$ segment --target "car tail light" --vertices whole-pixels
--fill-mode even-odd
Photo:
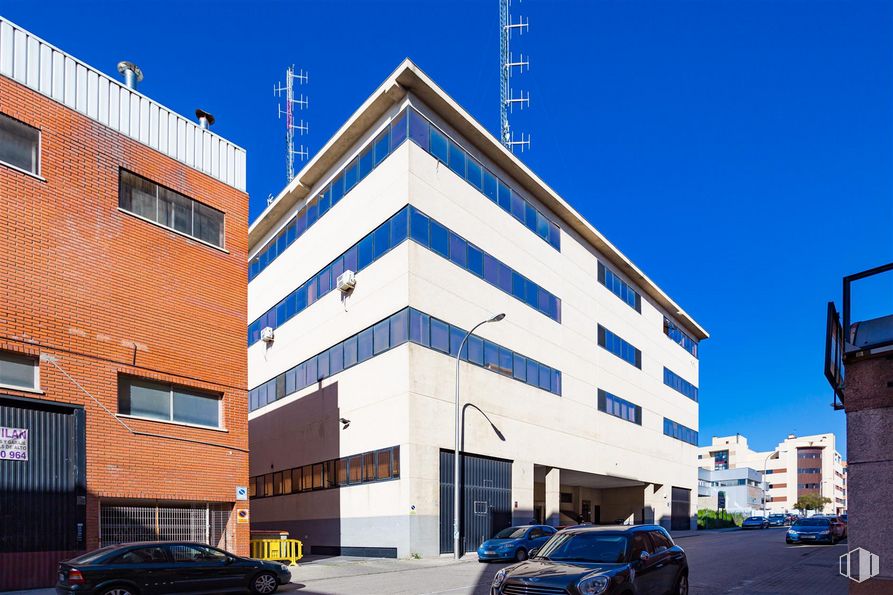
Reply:
[[[77,569],[70,569],[68,572],[67,581],[69,585],[80,585],[85,583],[86,581],[81,571]]]

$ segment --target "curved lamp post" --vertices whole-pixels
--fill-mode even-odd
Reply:
[[[477,324],[463,337],[456,355],[456,389],[455,400],[454,473],[454,524],[453,549],[454,559],[458,560],[461,556],[460,547],[459,517],[460,511],[460,455],[459,451],[460,443],[460,407],[459,374],[462,351],[468,339],[478,327],[488,323],[499,322],[505,318],[505,313],[500,313]]]

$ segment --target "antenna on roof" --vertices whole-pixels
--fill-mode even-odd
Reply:
[[[309,157],[309,148],[302,143],[296,151],[294,147],[294,133],[296,129],[302,137],[309,132],[309,122],[305,122],[302,117],[299,123],[295,123],[294,112],[294,105],[301,111],[309,108],[309,96],[305,96],[302,91],[299,98],[295,98],[294,89],[294,81],[298,81],[300,87],[309,83],[309,75],[302,70],[296,74],[293,64],[286,69],[285,84],[280,83],[274,86],[274,96],[279,97],[285,92],[285,106],[278,105],[278,118],[285,114],[286,124],[286,159],[287,181],[290,182],[294,177],[294,156],[297,155],[302,162]]]
[[[517,104],[520,110],[529,105],[529,94],[519,90],[519,95],[515,98],[509,84],[513,69],[517,68],[519,73],[529,69],[529,59],[520,54],[518,59],[514,60],[510,47],[511,31],[517,28],[519,35],[529,28],[529,19],[525,20],[520,16],[517,23],[513,22],[509,11],[510,0],[499,0],[500,6],[500,139],[503,145],[514,152],[516,146],[522,151],[530,149],[530,134],[520,133],[520,138],[516,140],[509,121],[509,114],[513,111],[513,107]]]

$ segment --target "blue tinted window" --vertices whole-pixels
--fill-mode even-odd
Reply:
[[[352,246],[348,251],[344,253],[343,259],[344,263],[344,270],[350,270],[356,272],[358,271],[358,246]]]
[[[517,379],[522,381],[526,381],[527,375],[526,377],[527,360],[526,358],[516,353],[513,356],[513,376]]]
[[[481,251],[471,244],[467,244],[467,266],[469,270],[479,277],[483,277],[483,255]]]
[[[286,229],[286,235],[287,241],[286,239],[288,245],[292,244],[296,238],[296,222],[292,221]]]
[[[551,369],[541,364],[539,366],[539,386],[546,390],[550,390],[551,384]]]
[[[598,341],[599,345],[620,358],[641,369],[641,352],[636,348],[610,331],[598,324]]]
[[[482,339],[474,335],[470,335],[467,341],[468,345],[467,349],[469,361],[480,366],[484,366],[484,357],[483,353],[484,349],[484,343]]]
[[[525,218],[525,202],[523,198],[518,194],[513,192],[511,196],[511,211],[512,215],[520,221],[524,222]]]
[[[320,380],[329,376],[329,355],[328,351],[327,351],[320,354],[317,358],[317,375]]]
[[[449,233],[445,227],[432,220],[430,223],[431,241],[431,249],[435,252],[449,259]]]
[[[391,248],[390,240],[390,222],[386,222],[374,231],[374,247],[373,258],[377,259]]]
[[[373,237],[371,233],[358,243],[358,270],[362,270],[372,262],[373,258]]]
[[[459,348],[464,338],[465,334],[462,330],[454,326],[450,326],[450,355],[454,357],[459,353]],[[463,349],[463,355],[462,359],[467,359],[467,344]]]
[[[513,354],[510,350],[503,348],[499,348],[498,352],[499,364],[499,372],[506,375],[512,375],[513,371]]]
[[[436,319],[431,319],[431,347],[445,353],[449,353],[449,330],[447,324]]]
[[[307,227],[307,215],[306,210],[297,217],[296,223],[296,233],[299,238],[306,231]]]
[[[373,149],[371,148],[365,151],[361,156],[359,160],[359,168],[358,181],[364,179],[372,170],[374,163],[374,158]]]
[[[503,291],[509,294],[512,294],[512,270],[506,265],[500,262],[497,266],[498,281],[497,286]]]
[[[466,173],[466,160],[464,151],[453,142],[449,142],[449,167],[460,176],[464,178]]]
[[[450,233],[450,259],[456,264],[464,268],[466,267],[467,247],[465,240],[456,234]]]
[[[498,203],[500,207],[509,212],[511,212],[511,192],[508,186],[504,185],[500,179],[498,182]]]
[[[538,386],[539,367],[537,362],[533,360],[527,359],[527,366],[526,377],[528,383],[534,386]]]
[[[356,364],[358,360],[357,345],[358,341],[356,335],[344,341],[344,367],[347,368]]]
[[[337,176],[332,183],[331,189],[332,197],[332,204],[336,204],[342,198],[344,194],[343,181],[343,175]]]
[[[430,152],[441,161],[444,163],[448,163],[448,142],[445,136],[431,126],[430,131]]]
[[[466,177],[467,181],[480,190],[482,189],[482,168],[475,160],[469,157],[467,160],[467,172]]]
[[[374,165],[379,165],[389,153],[389,143],[388,132],[384,131],[376,141],[374,145]]]
[[[386,350],[390,347],[389,340],[389,331],[390,325],[388,320],[384,320],[373,327],[374,354],[378,354]]]
[[[554,223],[550,223],[549,242],[555,249],[560,250],[560,228],[556,225]]]
[[[329,358],[331,373],[332,375],[336,374],[344,369],[344,355],[343,344],[338,344],[330,349],[329,354]]]
[[[525,299],[526,281],[523,276],[518,273],[513,271],[512,274],[512,290],[511,292],[513,296],[523,301]]]
[[[327,267],[319,276],[319,297],[323,296],[331,290],[333,286],[333,280],[331,277],[331,269]]]
[[[308,227],[312,226],[318,219],[318,204],[317,199],[313,199],[313,201],[309,205],[307,209],[307,221]]]
[[[410,310],[410,340],[426,347],[430,346],[430,317],[426,314],[414,310]]]
[[[409,330],[408,326],[409,310],[404,310],[390,317],[390,346],[393,347],[401,344],[407,341]]]
[[[358,160],[355,158],[344,172],[345,190],[345,194],[355,186],[358,181]]]
[[[498,261],[488,254],[484,253],[483,262],[484,279],[488,282],[495,286],[498,284]]]
[[[332,278],[334,282],[337,282],[337,278],[344,272],[344,257],[340,257],[331,265],[332,273]]]
[[[409,137],[418,145],[425,150],[429,150],[429,126],[428,122],[413,110],[408,110],[409,114]],[[444,150],[445,153],[445,145]]]
[[[417,210],[415,209],[411,209],[411,238],[424,246],[429,246],[429,218]]]
[[[321,194],[318,198],[318,202],[319,216],[320,218],[329,210],[330,206],[330,194]]]
[[[483,191],[486,197],[492,201],[497,203],[497,179],[492,173],[487,170],[484,170],[483,177]]]
[[[391,149],[392,151],[398,147],[407,137],[407,111],[400,113],[391,125],[390,135],[391,139]]]
[[[698,388],[692,384],[665,367],[664,370],[664,383],[678,392],[691,399],[697,402],[698,400]]]
[[[373,329],[370,328],[359,333],[357,340],[357,363],[362,362],[370,358],[373,353]]]
[[[317,382],[319,379],[316,357],[309,359],[306,363],[306,381],[308,386]]]
[[[525,204],[525,213],[524,222],[526,226],[530,229],[534,231],[536,230],[536,217],[537,213],[533,206],[529,204]]]
[[[407,234],[408,209],[403,209],[393,216],[390,223],[391,227],[391,245],[395,246],[401,242],[406,238]]]
[[[499,351],[498,346],[491,342],[484,340],[484,367],[488,368],[494,371],[498,371],[499,365]]]

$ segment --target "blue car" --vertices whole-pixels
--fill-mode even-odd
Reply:
[[[741,529],[764,529],[769,527],[769,521],[767,518],[759,516],[753,516],[744,520],[741,525]]]
[[[499,532],[492,538],[483,542],[477,551],[479,562],[498,560],[511,560],[522,561],[526,560],[530,551],[541,547],[555,534],[556,529],[550,526],[542,525],[525,525],[509,527]]]
[[[825,543],[833,545],[839,540],[844,538],[844,525],[835,518],[830,518],[815,516],[808,518],[800,519],[793,524],[789,529],[786,535],[786,543],[790,544],[805,543]]]

